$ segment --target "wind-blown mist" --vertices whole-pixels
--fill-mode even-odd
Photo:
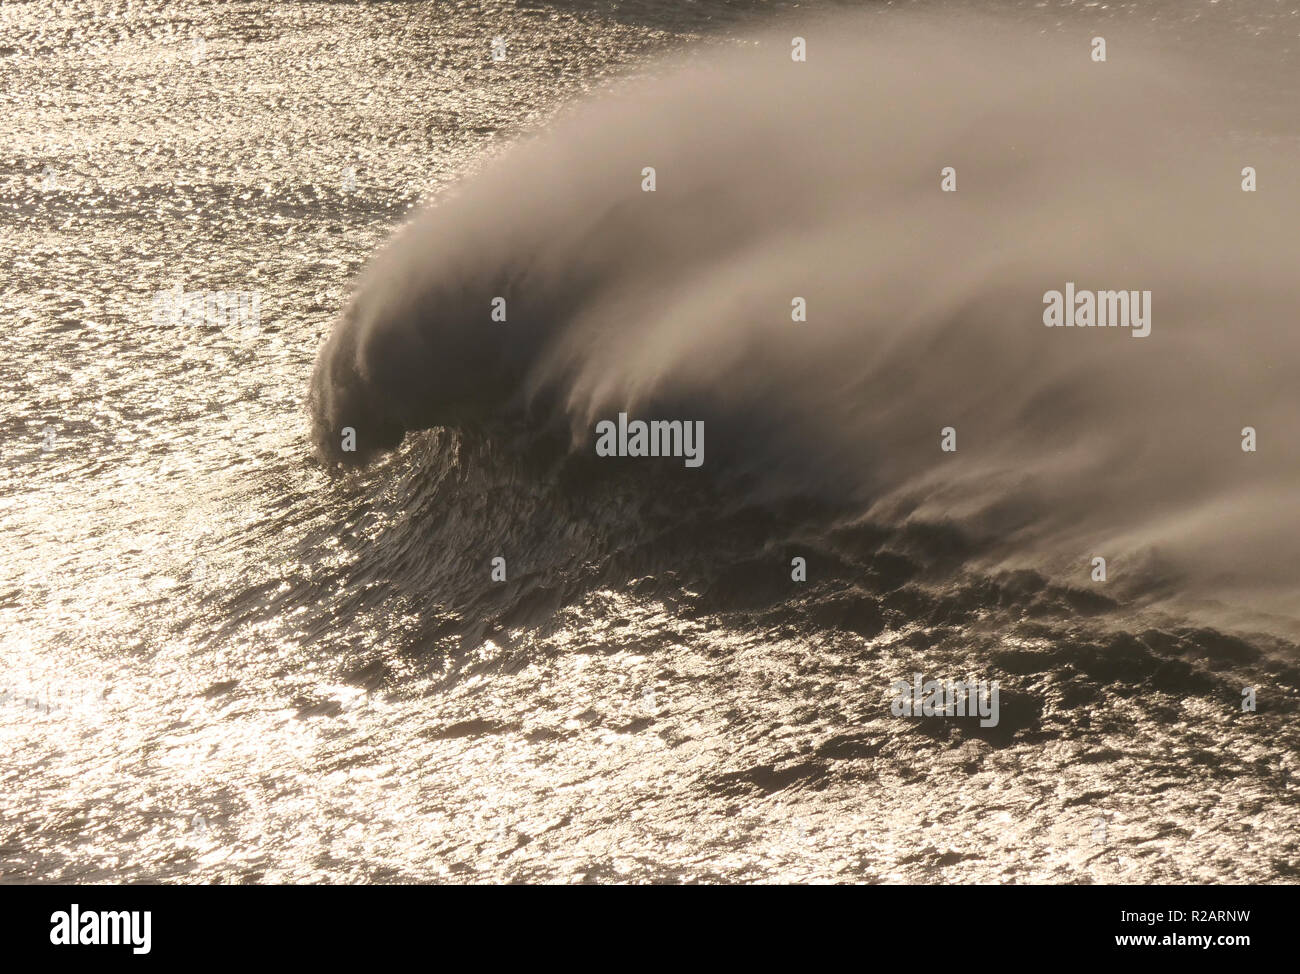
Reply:
[[[575,452],[594,453],[594,425],[623,411],[635,418],[705,421],[705,464],[690,475],[742,486],[757,498],[816,497],[849,519],[950,521],[981,540],[980,568],[1028,566],[1083,585],[1094,555],[1107,558],[1112,589],[1138,600],[1203,600],[1280,615],[1278,627],[1292,626],[1300,561],[1296,218],[1300,210],[1293,158],[1232,128],[1233,105],[1219,102],[1214,72],[1112,47],[1108,63],[1092,63],[1085,31],[1056,39],[971,24],[891,26],[844,19],[807,32],[808,62],[791,61],[789,30],[733,53],[701,53],[575,108],[540,136],[519,142],[408,225],[374,261],[319,357],[312,383],[313,439],[324,459],[354,464],[398,445],[406,432],[438,426],[518,425],[567,435]],[[1043,327],[1045,291],[1077,289],[1151,291],[1151,330]],[[1242,192],[1242,167],[1257,169],[1259,192]],[[941,169],[956,168],[957,192],[941,192]],[[356,430],[357,453],[340,452],[343,427]],[[956,429],[956,453],[940,450],[942,428]],[[793,298],[807,299],[807,322],[791,320]],[[1258,451],[1242,451],[1242,429],[1257,430]],[[507,321],[491,320],[493,298],[506,299]],[[642,191],[644,167],[655,168],[656,191]]]

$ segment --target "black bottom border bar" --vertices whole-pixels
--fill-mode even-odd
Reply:
[[[189,961],[372,961],[453,937],[471,952],[479,944],[497,958],[504,943],[537,958],[561,948],[591,956],[636,954],[657,942],[663,950],[687,949],[695,959],[711,947],[730,959],[747,951],[766,953],[781,940],[796,946],[922,957],[932,948],[934,962],[964,947],[994,954],[983,962],[1007,962],[1025,949],[1044,951],[1039,958],[1201,957],[1218,963],[1261,956],[1293,941],[1300,887],[1073,886],[1053,887],[982,886],[854,887],[834,892],[792,893],[626,890],[579,891],[406,886],[39,886],[0,886],[0,928],[7,957],[99,962],[112,956],[129,963]]]

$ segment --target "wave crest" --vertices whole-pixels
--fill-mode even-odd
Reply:
[[[373,262],[317,361],[311,395],[314,444],[327,460],[358,464],[398,445],[407,430],[520,423],[591,452],[595,422],[618,415],[703,421],[708,432],[707,476],[743,484],[758,498],[809,497],[875,523],[952,522],[981,540],[980,566],[992,570],[1027,568],[1084,581],[1091,556],[1107,556],[1117,587],[1135,596],[1238,603],[1292,617],[1300,564],[1300,459],[1294,389],[1300,376],[1293,218],[1300,196],[1284,155],[1261,139],[1244,151],[1212,71],[1158,58],[1093,64],[1079,42],[968,21],[959,31],[922,20],[884,27],[845,17],[808,32],[808,62],[791,62],[788,31],[705,63],[677,63],[574,108],[545,133],[520,142],[406,226]],[[1044,292],[1066,285],[1152,292],[1152,334],[1137,340],[1124,330],[1043,328]],[[1238,172],[1248,163],[1261,172],[1259,193],[1242,193]],[[1243,427],[1259,430],[1258,452],[1240,450]],[[956,168],[957,192],[940,191],[942,167]],[[942,428],[956,429],[957,452],[940,451]],[[807,322],[790,320],[794,297],[807,301]],[[356,430],[356,452],[341,451],[343,427]],[[655,168],[656,191],[642,191],[643,169]],[[496,298],[505,299],[506,321],[490,316]]]

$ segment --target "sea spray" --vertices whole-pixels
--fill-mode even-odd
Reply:
[[[791,61],[788,31],[735,52],[709,52],[576,105],[543,134],[520,141],[405,227],[368,268],[318,360],[310,393],[315,444],[329,462],[364,463],[420,428],[523,423],[589,452],[594,424],[613,415],[688,416],[710,428],[709,476],[767,498],[813,497],[851,519],[949,521],[980,540],[983,568],[1031,567],[1087,585],[1090,558],[1108,559],[1107,595],[1219,599],[1293,616],[1300,571],[1300,453],[1295,391],[1300,382],[1293,216],[1300,198],[1285,152],[1227,128],[1213,65],[1170,62],[1130,43],[1098,63],[1078,38],[1032,35],[1003,23],[950,25],[901,19],[867,30],[850,17],[806,33],[806,60]],[[1120,341],[1110,328],[1071,334],[1043,326],[1044,296],[1068,280],[1159,295],[1160,321],[1141,342]],[[1239,175],[1245,164],[1275,178],[1245,193]],[[356,452],[341,453],[342,428],[356,431]],[[1244,428],[1258,431],[1258,449],[1240,448]],[[508,320],[491,320],[497,298],[509,306]]]

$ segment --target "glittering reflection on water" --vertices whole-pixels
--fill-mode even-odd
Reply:
[[[314,355],[355,274],[415,202],[567,95],[721,14],[707,3],[676,21],[649,5],[475,4],[6,3],[0,65],[7,138],[0,168],[0,315],[8,323],[0,376],[0,873],[6,881],[750,880],[1227,880],[1294,876],[1296,805],[1288,711],[1244,717],[1212,703],[1237,671],[1190,691],[1167,677],[1177,652],[1133,651],[1140,676],[1114,688],[1090,632],[1058,613],[1052,631],[1006,639],[956,594],[881,586],[890,613],[916,613],[910,625],[873,628],[861,592],[821,589],[834,624],[808,627],[807,605],[756,616],[698,607],[705,594],[641,562],[655,536],[626,538],[627,553],[602,548],[602,523],[636,522],[645,501],[632,484],[610,485],[598,511],[534,481],[488,448],[430,434],[376,469],[333,480],[307,459],[303,398]],[[879,689],[916,666],[961,668],[992,649],[1046,723],[1015,743],[942,737],[890,723]],[[532,511],[521,547],[554,560],[555,576],[519,593],[517,617],[488,626],[497,604],[457,582],[461,565],[484,563],[482,538]],[[159,325],[153,297],[175,289],[261,294],[260,320],[251,328]],[[1213,666],[1241,667],[1293,703],[1293,673],[1232,655],[1223,643]],[[492,63],[490,40],[507,36],[511,58]],[[613,565],[607,584],[582,574],[590,564]]]

